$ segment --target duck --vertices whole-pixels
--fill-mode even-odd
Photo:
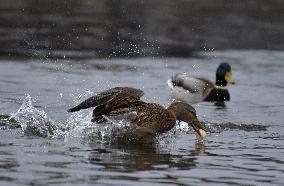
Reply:
[[[197,135],[197,138],[203,140],[206,136],[206,132],[205,128],[201,125],[197,117],[196,110],[190,105],[186,103],[182,102],[173,102],[166,108],[156,103],[149,103],[145,102],[140,99],[145,93],[141,90],[136,88],[130,87],[116,87],[106,90],[87,99],[76,106],[72,108],[68,109],[68,112],[75,112],[80,110],[89,108],[94,107],[91,122],[101,121],[102,117],[113,118],[120,116],[127,115],[128,119],[133,126],[131,130],[139,133],[157,135],[165,133],[172,129],[176,125],[177,121],[183,121],[193,128]]]
[[[215,84],[209,80],[202,78],[192,77],[186,74],[177,74],[168,81],[168,85],[171,91],[171,94],[174,99],[185,102],[189,104],[194,104],[205,101],[206,102],[224,103],[224,101],[230,101],[230,95],[228,89],[226,88],[227,84],[236,84],[232,77],[232,73],[230,64],[223,62],[218,67],[216,71],[216,82]]]

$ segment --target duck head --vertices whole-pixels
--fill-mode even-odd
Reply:
[[[186,103],[182,102],[173,102],[168,108],[168,110],[172,111],[174,114],[177,120],[183,121],[189,124],[194,129],[201,139],[205,139],[206,137],[206,132],[204,128],[200,123],[196,115],[196,111],[193,107]]]
[[[216,74],[216,85],[219,86],[225,86],[229,83],[232,84],[236,83],[235,82],[232,77],[231,66],[227,63],[221,63],[217,69]]]

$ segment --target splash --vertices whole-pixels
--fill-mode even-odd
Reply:
[[[91,122],[92,114],[89,110],[84,110],[77,112],[71,114],[66,121],[60,122],[55,122],[48,117],[44,110],[34,107],[33,103],[37,102],[29,95],[26,95],[22,104],[19,109],[8,118],[3,116],[2,119],[4,124],[2,129],[6,128],[7,123],[11,123],[15,126],[20,126],[25,135],[30,135],[42,137],[57,138],[62,138],[66,141],[72,142],[94,142],[104,144],[112,144],[117,142],[122,143],[134,142],[143,143],[158,141],[158,143],[171,144],[175,142],[179,137],[189,133],[193,140],[195,137],[194,132],[190,126],[183,122],[178,123],[173,129],[166,133],[167,134],[152,137],[146,136],[146,138],[141,138],[136,135],[129,132],[134,127],[129,121],[129,117],[128,115],[117,118],[104,118],[107,120],[102,123]],[[225,130],[238,130],[251,131],[266,130],[266,126],[255,124],[214,123],[207,122],[203,123],[208,133],[219,133]]]
[[[10,118],[15,120],[18,124],[19,123],[22,129],[26,135],[33,135],[43,137],[50,137],[54,134],[57,129],[57,127],[52,120],[49,119],[44,111],[36,108],[31,104],[36,101],[32,99],[30,95],[26,95],[22,104],[20,108],[16,112],[11,114]]]
[[[8,115],[6,115],[0,114],[0,130],[14,129],[19,128],[20,128],[20,124],[19,126],[18,123]]]
[[[171,144],[177,141],[178,140],[176,139],[185,134],[188,134],[191,139],[194,140],[195,140],[196,143],[202,143],[205,141],[200,139],[199,140],[198,136],[191,126],[189,126],[186,122],[180,121],[175,125],[175,127],[166,133],[162,134],[158,136],[158,140],[163,142],[164,143]]]
[[[29,135],[42,137],[57,138],[62,138],[66,141],[72,141],[80,139],[86,141],[95,141],[102,143],[111,143],[117,140],[129,135],[128,131],[132,126],[128,119],[129,116],[118,118],[105,118],[106,122],[101,123],[91,122],[92,114],[87,110],[76,112],[71,114],[66,121],[60,122],[51,120],[44,111],[32,105],[37,101],[30,96],[31,95],[26,95],[20,108],[14,113],[12,113],[9,119],[14,121],[20,126],[23,131],[25,135]]]
[[[67,131],[65,138],[66,141],[70,141],[74,139],[75,138],[79,138],[84,140],[85,141],[94,141],[105,144],[108,143],[110,144],[117,141],[119,139],[126,135],[131,126],[130,122],[129,121],[128,122],[126,116],[124,119],[123,117],[119,119],[118,118],[114,119],[105,117],[105,122],[99,123],[95,122],[91,122],[92,114],[88,112],[84,111],[81,111],[73,113],[72,114],[68,119],[67,122],[68,133]]]

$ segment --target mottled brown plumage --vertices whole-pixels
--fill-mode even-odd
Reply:
[[[92,121],[95,121],[103,116],[114,117],[123,115],[127,114],[130,120],[135,126],[135,131],[139,131],[144,133],[159,134],[167,132],[175,126],[176,120],[180,120],[186,122],[191,125],[196,132],[202,137],[205,137],[205,130],[200,124],[197,118],[195,109],[191,106],[185,103],[179,102],[175,102],[170,105],[167,109],[158,104],[154,103],[147,103],[140,100],[140,97],[143,96],[143,90],[137,89],[130,87],[116,87],[89,98],[81,103],[77,106],[68,110],[70,112],[74,112],[83,109],[91,107],[95,107],[93,111],[93,117]]]
[[[97,107],[95,106],[111,103],[115,103],[111,101],[113,98],[120,99],[118,98],[125,95],[130,96],[139,100],[144,94],[144,93],[142,90],[130,87],[116,87],[111,89],[110,89],[100,93],[95,96],[93,96],[82,102],[78,105],[68,110],[68,112],[73,112],[92,107]]]

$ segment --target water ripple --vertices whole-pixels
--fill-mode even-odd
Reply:
[[[239,124],[230,122],[224,123],[219,123],[203,122],[206,127],[207,128],[209,132],[214,133],[219,133],[225,130],[238,130],[250,132],[255,131],[267,131],[268,126],[261,124],[253,124],[241,123]]]

